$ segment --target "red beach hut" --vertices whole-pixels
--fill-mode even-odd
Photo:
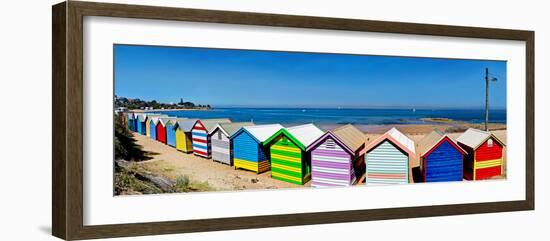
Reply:
[[[161,119],[159,119],[156,125],[156,140],[165,144],[167,143],[166,135],[166,131],[165,122]]]
[[[502,175],[503,171],[503,149],[505,145],[503,142],[490,132],[470,128],[457,139],[458,144],[467,152],[464,161],[464,178],[468,180],[476,180],[487,179]]]

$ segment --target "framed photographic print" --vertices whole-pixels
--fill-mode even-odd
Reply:
[[[67,240],[346,222],[526,210],[534,210],[534,32],[530,31],[238,12],[70,1],[53,6],[53,174],[53,235]]]

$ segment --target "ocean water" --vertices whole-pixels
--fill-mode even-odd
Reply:
[[[252,121],[258,124],[269,124],[278,123],[284,125],[291,125],[309,123],[313,123],[319,125],[338,125],[343,124],[366,125],[414,124],[426,123],[421,118],[447,118],[459,121],[464,121],[474,123],[484,123],[484,109],[374,109],[352,109],[308,108],[304,109],[298,108],[215,108],[211,110],[196,110],[164,111],[158,112],[171,116],[193,118],[230,118],[233,122],[248,121]],[[492,123],[506,123],[506,110],[490,110],[489,115],[489,121]]]

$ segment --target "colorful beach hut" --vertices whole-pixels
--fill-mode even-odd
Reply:
[[[263,145],[267,139],[284,127],[279,124],[271,124],[269,125],[263,125],[245,126],[229,137],[233,146],[233,163],[235,168],[239,168],[256,172],[257,173],[261,173],[270,170],[269,155],[269,147]]]
[[[175,126],[178,120],[178,118],[174,118],[170,117],[168,118],[160,118],[163,119],[165,121],[166,135],[166,144],[173,147],[176,147],[176,131]]]
[[[137,114],[135,119],[136,123],[136,132],[142,135],[144,135],[146,134],[145,125],[146,127],[145,121],[146,123],[146,114],[142,113],[138,114]]]
[[[457,139],[458,144],[467,152],[464,162],[464,178],[468,180],[477,180],[488,179],[493,177],[502,175],[503,171],[503,149],[505,145],[502,141],[490,132],[470,128],[460,136]]]
[[[350,186],[355,183],[358,175],[362,175],[364,163],[365,134],[352,125],[348,124],[327,132],[310,145],[305,151],[311,152],[311,174],[312,180],[311,186],[316,187]]]
[[[154,130],[155,129],[153,125],[151,125],[152,117],[160,117],[164,115],[158,114],[146,114],[145,129],[145,135],[149,137],[151,137],[151,130]],[[153,126],[153,129],[150,128]]]
[[[130,112],[128,113],[127,114],[127,119],[128,129],[131,131],[135,131],[134,126],[134,113]]]
[[[162,116],[152,116],[148,122],[150,127],[150,138],[154,140],[157,140],[157,125],[159,121]]]
[[[416,159],[414,142],[409,138],[394,127],[382,135],[367,144],[365,160],[366,166],[366,184],[404,184],[409,183],[410,177],[410,162]]]
[[[439,130],[435,129],[423,138],[417,143],[417,150],[420,160],[420,166],[424,182],[437,182],[462,181],[463,177],[463,160],[466,153],[465,150],[458,145],[449,137]]]
[[[166,123],[171,119],[168,117],[159,117],[156,126],[156,140],[162,143],[167,144],[167,140]]]
[[[234,123],[225,123],[217,124],[216,127],[211,130],[209,134],[211,140],[212,154],[212,159],[221,163],[227,164],[232,166],[233,162],[232,159],[233,155],[231,142],[229,138],[231,136],[243,127],[247,126],[251,126],[255,125],[251,122],[236,122]]]
[[[311,179],[311,160],[310,153],[305,150],[316,140],[324,134],[324,132],[312,123],[288,128],[283,128],[266,140],[264,145],[268,145],[270,149],[271,171],[272,178],[296,184],[303,185]]]
[[[185,153],[189,153],[193,152],[192,138],[192,134],[191,132],[193,127],[197,121],[199,119],[178,119],[175,126],[176,144],[176,149]]]
[[[210,130],[211,130],[219,123],[229,123],[232,121],[229,119],[198,119],[195,123],[192,129],[193,151],[194,154],[202,157],[209,158],[211,157],[211,145],[210,138],[208,134]]]

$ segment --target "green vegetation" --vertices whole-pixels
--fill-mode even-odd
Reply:
[[[179,103],[162,103],[155,101],[157,100],[147,101],[139,99],[133,99],[122,97],[115,96],[115,108],[121,107],[125,107],[129,109],[143,109],[147,108],[158,109],[209,109],[212,107],[209,105],[198,105],[192,102],[184,102],[182,97]]]
[[[164,191],[156,186],[152,183],[144,180],[140,180],[136,175],[138,174],[138,169],[137,165],[131,165],[127,168],[120,166],[115,162],[115,183],[114,194],[117,195],[143,194],[152,194],[163,193]]]
[[[174,192],[195,192],[210,191],[215,190],[207,183],[209,182],[191,182],[188,176],[186,175],[181,176],[181,175],[176,177],[176,182],[174,186]]]
[[[115,126],[114,141],[115,159],[122,159],[128,161],[139,161],[148,160],[152,158],[149,156],[156,154],[156,153],[147,152],[143,151],[141,146],[137,145],[135,140],[122,121],[117,115],[114,115],[114,124]]]

